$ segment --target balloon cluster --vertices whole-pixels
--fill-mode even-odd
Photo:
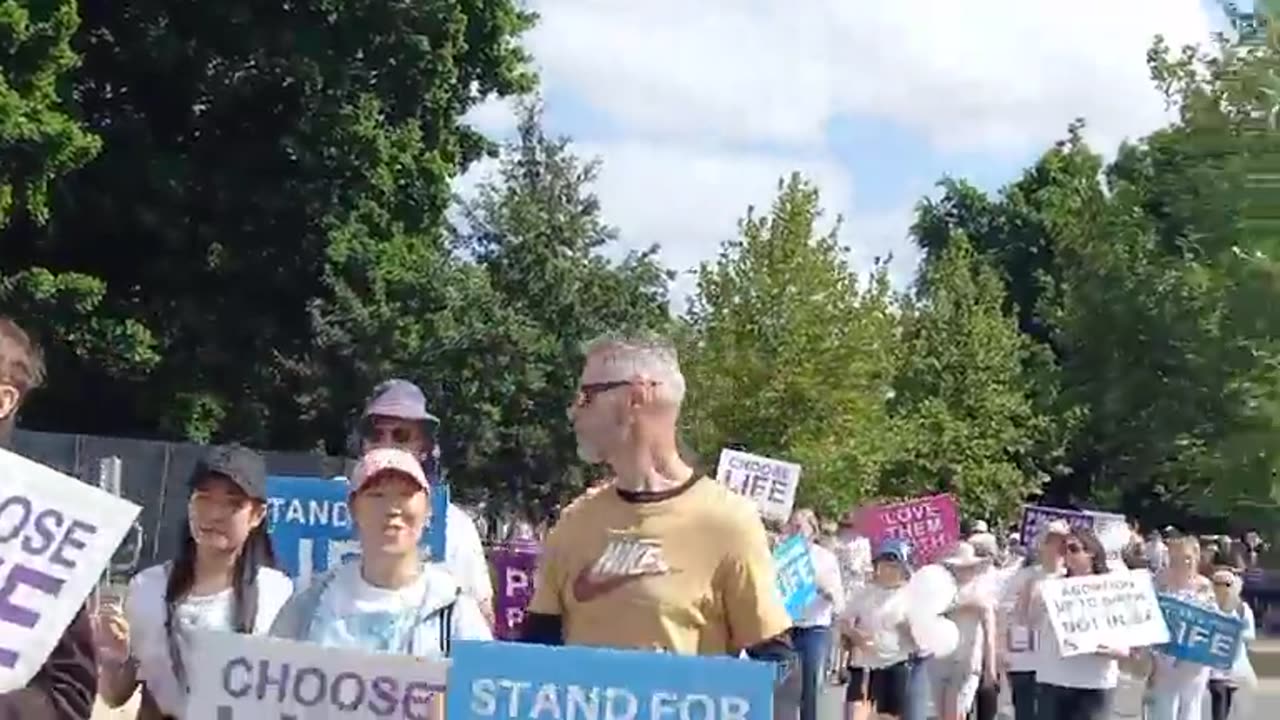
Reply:
[[[906,620],[912,636],[922,655],[938,657],[944,657],[955,651],[959,641],[959,631],[955,623],[943,615],[950,607],[957,595],[957,585],[951,572],[941,565],[929,565],[915,572],[900,594],[906,610]]]

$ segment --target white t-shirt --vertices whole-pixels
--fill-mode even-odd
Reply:
[[[446,539],[445,564],[467,594],[474,598],[481,606],[492,603],[494,592],[482,542],[474,521],[465,511],[452,502],[449,504],[445,531]]]
[[[138,677],[146,686],[162,713],[180,718],[184,716],[186,700],[185,688],[181,687],[174,671],[165,624],[167,612],[164,597],[169,571],[167,563],[150,567],[134,576],[130,583],[124,606],[125,616],[130,628],[131,655],[138,661]],[[190,632],[196,630],[231,631],[233,626],[233,591],[228,589],[212,595],[187,597],[176,606],[173,624],[178,636],[178,649],[180,657],[187,651]],[[258,607],[253,629],[254,635],[267,635],[280,609],[293,593],[293,582],[280,571],[263,568],[258,573]],[[185,668],[188,679],[193,669]]]
[[[828,589],[834,595],[834,602],[829,600],[820,593],[795,623],[798,627],[829,627],[843,609],[845,602],[844,590],[838,561],[834,553],[819,545],[810,542],[809,549],[819,587]]]
[[[1042,654],[1036,676],[1037,682],[1067,688],[1096,689],[1112,689],[1117,686],[1119,675],[1118,661],[1113,657],[1096,654],[1088,654],[1069,657],[1062,657],[1055,652],[1048,654]],[[1115,648],[1120,651],[1126,648]]]
[[[492,633],[473,597],[458,594],[459,584],[441,566],[427,566],[415,581],[401,588],[391,589],[374,586],[361,577],[360,562],[351,562],[340,568],[321,596],[307,640],[328,647],[359,649],[368,652],[409,654],[414,633],[424,632],[425,618],[441,618],[440,610],[452,603],[450,638],[464,640],[492,640]],[[439,626],[425,632],[439,635]]]
[[[1249,645],[1256,637],[1256,623],[1254,614],[1250,607],[1247,603],[1241,602],[1234,614],[1243,621],[1244,625],[1241,641],[1235,663],[1231,670],[1210,669],[1210,678],[1214,680],[1231,681],[1238,681],[1240,677],[1254,674],[1247,650]]]
[[[1034,601],[1040,603],[1040,621],[1037,629],[1038,639],[1042,641],[1037,645],[1036,660],[1036,682],[1061,687],[1087,689],[1112,689],[1116,687],[1119,679],[1119,666],[1117,658],[1095,653],[1065,657],[1060,654],[1056,637],[1049,619],[1049,613],[1043,609],[1043,595],[1039,593]],[[1114,647],[1119,651],[1128,651],[1127,647]]]
[[[853,666],[874,669],[886,667],[907,660],[913,650],[911,641],[899,627],[906,617],[901,602],[892,602],[903,588],[886,588],[873,583],[868,585],[847,605],[844,620],[846,630],[857,629],[871,634],[871,645],[867,648],[856,649],[853,658]]]
[[[986,647],[986,636],[982,623],[982,615],[980,611],[970,607],[963,609],[954,609],[946,615],[957,625],[958,639],[955,650],[948,656],[938,659],[958,670],[973,673],[981,673]],[[957,605],[981,600],[986,603],[986,607],[990,607],[990,600],[982,597],[982,579],[976,578],[958,590],[956,601]]]
[[[1018,615],[1018,605],[1023,593],[1029,593],[1032,585],[1048,577],[1042,566],[1035,565],[1021,568],[1006,587],[998,607],[997,619],[1002,637],[997,638],[997,650],[1004,654],[1010,672],[1035,672],[1042,652],[1054,657],[1057,653],[1051,628],[1045,620],[1038,627],[1024,623]],[[1028,597],[1027,601],[1033,604],[1038,601],[1036,597]],[[1042,632],[1046,626],[1050,628],[1047,633]],[[1049,645],[1047,649],[1042,646]]]

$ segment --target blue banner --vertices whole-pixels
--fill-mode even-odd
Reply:
[[[1171,642],[1156,647],[1159,651],[1174,658],[1223,670],[1231,670],[1239,654],[1245,624],[1241,618],[1225,614],[1163,594],[1157,597],[1171,636]]]
[[[782,595],[787,611],[793,619],[799,619],[809,605],[815,601],[817,596],[816,573],[806,540],[799,536],[791,536],[776,546],[773,554],[777,575],[777,586]]]
[[[580,647],[559,647],[511,643],[458,641],[453,645],[446,697],[447,720],[522,720],[591,718],[625,720],[771,720],[775,669],[770,664],[721,656],[703,657],[656,652]]]
[[[319,477],[268,476],[268,522],[274,550],[282,568],[290,577],[304,581],[358,554],[359,546],[355,538],[347,502],[349,487],[345,478],[324,479]],[[423,534],[421,544],[434,559],[444,560],[449,485],[434,485],[431,492],[432,515],[431,524]]]

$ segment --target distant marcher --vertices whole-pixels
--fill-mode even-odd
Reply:
[[[1203,704],[1208,685],[1209,667],[1182,661],[1154,650],[1151,680],[1151,720],[1197,720],[1202,717]],[[1200,544],[1194,536],[1174,538],[1169,543],[1169,566],[1157,578],[1157,591],[1206,608],[1216,607],[1211,581],[1200,573]]]
[[[1091,653],[1065,657],[1054,648],[1042,655],[1036,671],[1040,692],[1037,698],[1038,717],[1056,720],[1112,720],[1115,692],[1119,679],[1118,661],[1130,657],[1129,647],[1101,646]],[[1074,529],[1063,544],[1067,577],[1073,577],[1107,574],[1109,570],[1105,549],[1090,528]],[[1043,616],[1045,612],[1042,597],[1036,611]],[[1044,639],[1050,639],[1053,635],[1043,635]]]
[[[1251,609],[1240,597],[1241,579],[1228,569],[1219,569],[1211,577],[1217,608],[1223,613],[1239,617],[1244,625],[1241,645],[1233,668],[1229,670],[1211,669],[1208,687],[1211,701],[1211,720],[1227,720],[1230,716],[1235,696],[1240,687],[1256,684],[1256,678],[1247,650],[1256,637],[1255,619]]]

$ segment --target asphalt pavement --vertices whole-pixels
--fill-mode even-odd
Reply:
[[[1256,693],[1240,695],[1232,716],[1233,720],[1259,720],[1280,718],[1280,678],[1266,678],[1261,680]],[[1118,720],[1142,720],[1142,686],[1137,683],[1125,683],[1119,689],[1114,717]],[[844,687],[830,686],[824,695],[819,712],[820,720],[843,720]],[[1011,720],[1012,716],[1010,711],[1001,714],[1000,720]],[[1206,702],[1203,719],[1209,720],[1209,710]]]

